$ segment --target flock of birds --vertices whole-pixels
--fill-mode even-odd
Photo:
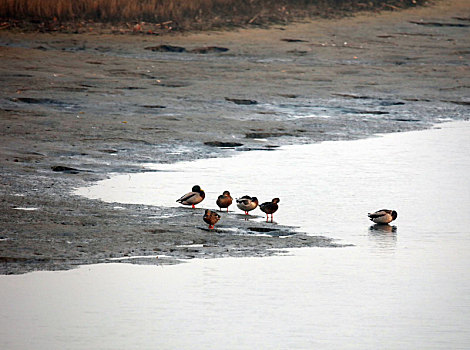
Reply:
[[[237,207],[243,211],[247,215],[258,206],[267,216],[267,223],[269,219],[269,215],[271,215],[271,222],[273,222],[273,215],[278,209],[279,198],[275,198],[270,202],[266,202],[259,205],[259,200],[255,197],[251,197],[246,195],[238,199],[236,199]],[[192,191],[187,193],[176,201],[184,205],[190,205],[195,209],[195,205],[203,201],[205,197],[205,193],[198,184],[192,187]],[[229,191],[224,191],[223,194],[218,196],[216,203],[220,211],[224,208],[228,211],[228,207],[232,204],[233,200]],[[216,212],[206,208],[203,219],[209,225],[209,229],[213,229],[215,224],[220,220],[220,215]]]
[[[195,209],[195,205],[203,201],[205,197],[205,193],[198,184],[192,187],[192,191],[187,193],[177,200],[175,201],[185,205],[190,205]],[[396,210],[382,209],[372,213],[367,213],[370,220],[377,224],[388,224],[397,218],[397,214]],[[236,200],[237,206],[240,210],[245,211],[245,215],[249,215],[249,212],[255,209],[259,203],[257,198],[246,195]],[[279,198],[275,198],[270,202],[266,202],[259,205],[259,208],[267,215],[266,222],[269,220],[269,215],[271,215],[271,222],[273,222],[273,215],[278,209]],[[223,194],[218,196],[216,203],[220,211],[226,208],[228,213],[228,207],[232,204],[233,200],[229,191],[224,191]],[[206,208],[203,219],[209,226],[209,229],[213,229],[215,224],[220,220],[220,215],[216,212]]]

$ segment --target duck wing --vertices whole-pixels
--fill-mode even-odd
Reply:
[[[389,215],[391,211],[386,209],[381,209],[383,210],[379,210],[373,213],[368,213],[368,216],[371,220],[374,219],[382,217],[386,215]]]
[[[270,202],[266,202],[259,205],[259,206],[262,211],[266,213],[271,214],[278,210],[278,206],[276,203]]]
[[[184,195],[175,202],[178,202],[183,203],[196,196],[200,194],[197,192],[190,192]]]

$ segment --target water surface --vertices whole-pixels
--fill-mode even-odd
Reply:
[[[0,276],[0,346],[9,349],[122,349],[126,348],[159,349],[379,349],[467,349],[470,342],[470,256],[470,218],[467,213],[470,202],[470,122],[441,124],[437,129],[388,135],[364,140],[284,147],[276,152],[250,152],[226,159],[211,159],[167,165],[151,165],[162,172],[117,176],[89,188],[79,190],[80,194],[109,201],[176,206],[175,200],[197,182],[207,191],[204,207],[215,207],[215,197],[227,188],[236,196],[255,195],[263,201],[276,197],[282,198],[274,220],[280,224],[293,225],[310,234],[321,234],[355,245],[343,248],[315,248],[292,250],[289,255],[265,258],[232,258],[194,261],[176,266],[140,266],[112,264],[89,266],[66,272],[40,272],[17,276]],[[382,208],[397,209],[399,217],[392,225],[382,229],[374,228],[367,219],[367,212]]]

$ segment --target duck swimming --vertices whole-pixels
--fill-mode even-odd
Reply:
[[[263,203],[259,206],[261,210],[262,211],[267,214],[267,217],[266,222],[268,222],[269,214],[271,214],[271,222],[273,222],[273,213],[277,211],[278,209],[278,204],[280,201],[280,199],[278,198],[273,198],[271,202],[267,202]]]
[[[236,200],[238,208],[244,211],[246,215],[249,215],[248,212],[254,209],[258,206],[258,199],[255,197],[251,197],[247,195],[244,196]]]
[[[368,213],[368,215],[369,219],[375,223],[380,224],[387,224],[391,222],[397,218],[397,212],[394,210],[383,209],[377,211],[373,213]]]
[[[213,229],[215,224],[220,220],[220,215],[217,213],[208,209],[206,209],[204,214],[203,219],[208,225],[209,223],[209,229]]]
[[[220,210],[221,212],[222,208],[227,208],[227,212],[228,212],[228,208],[232,203],[233,199],[231,196],[229,191],[224,191],[222,195],[219,195],[217,200],[216,203]]]
[[[191,205],[193,209],[194,207],[195,209],[195,204],[197,204],[203,201],[205,197],[205,192],[201,189],[199,185],[196,185],[192,187],[192,192],[187,193],[177,200],[175,201],[185,205]]]

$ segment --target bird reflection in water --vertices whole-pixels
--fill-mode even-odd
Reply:
[[[370,226],[369,230],[371,233],[379,234],[384,233],[396,233],[398,227],[386,224],[375,224],[371,226]]]
[[[369,237],[375,241],[381,249],[389,250],[396,248],[397,236],[397,227],[387,224],[375,224],[369,227]]]

